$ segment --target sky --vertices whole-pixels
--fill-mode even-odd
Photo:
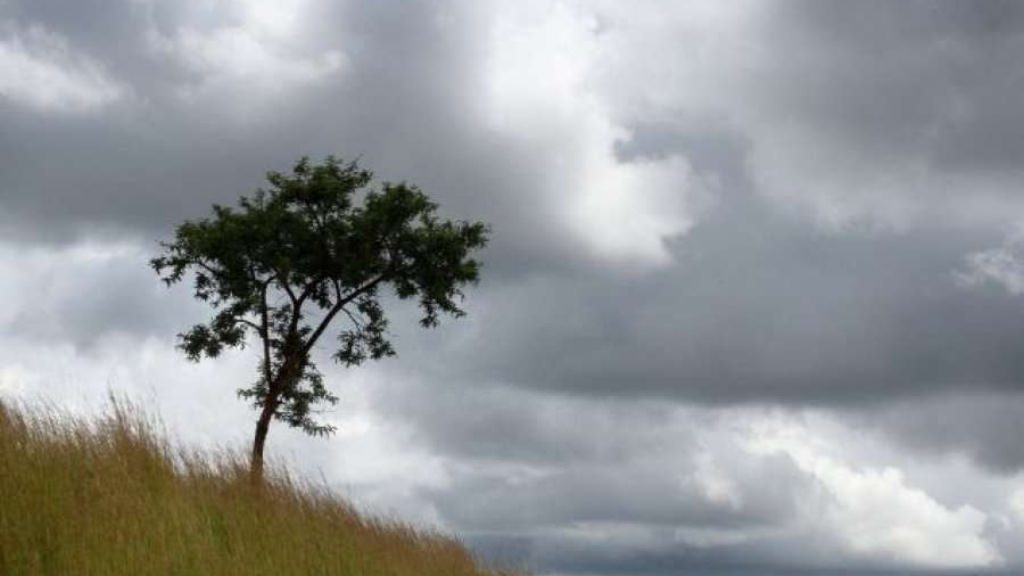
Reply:
[[[466,293],[467,317],[421,330],[414,306],[388,300],[396,358],[349,369],[331,365],[326,346],[315,352],[340,405],[323,416],[339,428],[332,439],[310,439],[277,423],[269,433],[268,456],[328,484],[366,511],[456,533],[485,559],[547,575],[1005,574],[1024,570],[1024,263],[1024,5],[1013,2],[764,1],[450,0],[387,2],[288,0],[0,0],[0,399],[51,402],[79,415],[102,411],[109,392],[128,395],[162,418],[170,436],[195,446],[245,446],[256,416],[234,393],[251,382],[257,361],[249,350],[190,365],[175,348],[175,335],[210,314],[183,286],[168,290],[146,265],[177,224],[258,189],[267,170],[287,170],[300,156],[357,158],[381,180],[414,182],[439,203],[444,217],[487,221],[493,228],[479,285]]]

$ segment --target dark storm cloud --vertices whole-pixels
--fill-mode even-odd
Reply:
[[[488,63],[481,55],[489,23],[483,9],[453,4],[357,5],[322,8],[302,22],[312,30],[285,48],[295,56],[310,56],[327,49],[340,50],[351,62],[323,83],[298,90],[286,107],[264,95],[270,109],[240,126],[222,114],[245,89],[243,78],[207,101],[189,105],[171,97],[174,88],[200,81],[181,59],[154,49],[146,32],[171,37],[185,26],[205,31],[239,23],[238,9],[154,4],[77,3],[71,9],[56,2],[32,2],[6,8],[6,16],[21,26],[40,24],[67,37],[72,47],[101,62],[112,76],[130,85],[135,97],[88,118],[54,119],[4,106],[5,210],[48,223],[47,230],[94,221],[130,228],[162,231],[182,217],[195,215],[213,200],[228,201],[258,185],[263,169],[285,167],[297,154],[336,152],[363,156],[391,177],[417,179],[459,213],[491,215],[509,238],[530,233],[529,202],[517,202],[517,192],[537,186],[528,152],[498,141],[475,125],[474,105],[481,88],[478,77]],[[1011,4],[995,2],[967,9],[956,3],[900,4],[789,3],[776,5],[761,25],[766,43],[770,36],[777,58],[763,57],[757,79],[763,88],[752,108],[796,115],[832,139],[903,155],[909,149],[930,151],[935,167],[990,166],[994,161],[1014,172],[1022,143],[1015,91],[1020,11]]]
[[[680,59],[652,66],[641,78],[671,95],[660,112],[648,115],[659,123],[690,128],[692,117],[704,115],[739,132],[751,142],[750,164],[759,192],[793,205],[812,207],[822,219],[835,223],[926,224],[935,219],[996,226],[1018,219],[1024,208],[1018,193],[1023,177],[1018,159],[1024,152],[1024,125],[1014,95],[1020,91],[1021,61],[1020,9],[1012,3],[996,2],[969,8],[956,2],[898,3],[781,2],[756,5],[745,25],[726,36],[708,30],[693,47],[667,33],[662,36],[638,32],[623,44],[649,42],[665,51],[680,47]],[[615,89],[629,113],[643,123],[644,114],[631,111],[629,102],[646,94]],[[701,54],[721,56],[705,63]]]
[[[769,535],[784,525],[797,521],[816,485],[786,455],[753,458],[741,449],[703,434],[723,422],[699,413],[674,414],[665,404],[614,404],[570,397],[537,396],[513,390],[480,386],[471,391],[435,386],[428,390],[397,375],[401,382],[389,403],[405,421],[414,421],[427,442],[452,461],[459,471],[452,484],[422,490],[422,496],[432,502],[447,523],[457,527],[483,556],[503,564],[577,573],[655,573],[674,562],[676,570],[697,565],[718,570],[742,556],[751,565],[799,566],[825,555],[837,545],[826,536],[806,553],[795,553],[793,543]],[[721,488],[701,465],[700,453],[713,454],[717,464],[729,468],[728,484]],[[418,409],[425,402],[416,392],[430,393],[433,417],[424,419]]]
[[[130,79],[133,85],[148,96],[154,96],[178,83],[189,80],[188,72],[169,59],[155,58],[146,47],[148,24],[159,30],[173,26],[187,15],[183,9],[188,2],[159,5],[154,4],[89,0],[71,3],[49,0],[12,4],[0,14],[24,26],[43,25],[67,38],[75,50],[101,60],[105,68],[115,76]],[[223,11],[211,6],[207,8],[208,16],[215,16]]]
[[[767,72],[779,75],[769,81],[769,104],[800,111],[801,120],[821,123],[825,132],[847,141],[894,147],[898,150],[932,151],[932,145],[947,146],[958,142],[957,129],[968,129],[973,122],[991,120],[1016,111],[1010,96],[1018,85],[1022,65],[1016,56],[1024,41],[1020,34],[1024,13],[1018,3],[1001,1],[972,6],[957,2],[907,2],[894,5],[872,1],[852,3],[830,2],[781,2],[767,18],[766,32],[774,35],[779,53],[798,54],[795,58],[777,58],[766,64]],[[981,131],[976,135],[988,139],[988,146],[969,145],[959,150],[965,155],[983,159],[996,148],[1021,150],[1019,138],[997,141],[1009,131],[1021,132],[1020,122],[1006,124],[1003,131]]]
[[[265,86],[250,87],[250,77],[229,78],[195,100],[176,98],[174,89],[202,87],[204,71],[189,70],[181,55],[153,48],[152,34],[165,34],[169,40],[185,26],[208,30],[237,25],[238,15],[227,9],[170,9],[161,5],[110,5],[82,19],[64,13],[49,3],[13,9],[15,21],[24,26],[41,23],[64,35],[132,89],[132,96],[88,115],[59,117],[0,102],[0,142],[5,236],[66,241],[100,228],[146,236],[164,235],[178,221],[205,214],[212,202],[228,203],[262,185],[266,169],[286,170],[299,155],[358,157],[383,180],[408,179],[426,189],[452,217],[486,219],[502,229],[492,245],[491,270],[541,265],[554,255],[565,262],[564,235],[547,216],[536,214],[538,194],[546,193],[531,152],[501,141],[478,125],[485,33],[490,25],[480,7],[417,2],[400,5],[340,4],[305,17],[311,32],[288,44],[286,58],[311,58],[326,50],[337,50],[347,59],[340,69],[311,84],[280,94]],[[238,117],[235,110],[252,105],[256,112]],[[186,42],[180,50],[202,49]]]
[[[741,452],[722,447],[717,457],[737,466],[731,479],[743,493],[739,496],[715,493],[704,483],[694,455],[707,446],[694,445],[692,429],[666,418],[641,423],[636,419],[605,417],[605,423],[618,425],[589,428],[592,445],[613,444],[597,454],[594,450],[569,453],[556,460],[540,460],[534,456],[517,458],[506,449],[484,455],[476,450],[501,433],[479,430],[475,436],[461,436],[443,447],[463,462],[475,462],[479,467],[460,476],[451,486],[427,491],[430,498],[450,522],[472,532],[499,532],[510,533],[553,530],[588,523],[670,530],[687,527],[705,530],[754,530],[783,523],[797,516],[801,494],[812,487],[812,482],[798,471],[791,460],[781,456],[761,459],[744,458]],[[567,402],[563,408],[576,410],[576,418],[561,420],[555,429],[545,430],[548,442],[558,444],[571,440],[581,425],[592,424],[600,410]],[[524,427],[535,421],[523,410],[513,409],[506,412],[521,415]],[[629,454],[617,456],[615,448],[629,443]],[[436,443],[439,425],[425,430]],[[507,443],[532,446],[514,436]],[[609,438],[613,434],[623,438],[616,440]]]
[[[878,426],[915,451],[964,454],[1000,474],[1012,474],[1024,468],[1024,448],[1019,440],[1019,427],[1024,415],[1024,406],[1019,397],[1005,394],[984,395],[976,389],[970,393],[896,403],[865,418],[873,425]]]
[[[653,397],[712,402],[776,401],[799,403],[869,403],[963,387],[1018,390],[1024,377],[1017,343],[1024,337],[1024,310],[1018,298],[996,287],[969,289],[957,281],[956,271],[964,267],[963,255],[992,245],[999,236],[939,227],[919,230],[912,235],[880,233],[830,235],[797,225],[754,198],[741,196],[724,201],[676,247],[677,268],[643,277],[608,277],[596,272],[540,278],[511,288],[490,284],[474,296],[475,317],[469,320],[483,337],[495,326],[503,327],[500,336],[464,342],[443,365],[437,377],[495,381],[592,396]]]

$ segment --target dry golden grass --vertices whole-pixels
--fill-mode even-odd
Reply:
[[[30,575],[218,575],[230,575],[493,576],[498,573],[482,568],[459,542],[443,535],[415,530],[403,524],[364,517],[324,488],[300,482],[281,470],[272,470],[266,485],[257,491],[250,485],[244,458],[228,454],[215,455],[174,450],[139,412],[116,402],[108,415],[96,421],[77,420],[55,410],[14,408],[0,404],[0,574],[7,576]]]

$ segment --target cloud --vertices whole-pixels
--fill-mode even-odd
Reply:
[[[1016,440],[1016,428],[1024,415],[1024,404],[1014,392],[999,394],[984,394],[976,390],[966,389],[956,393],[930,398],[896,402],[882,409],[858,416],[868,426],[886,431],[895,442],[915,452],[943,455],[953,454],[963,456],[1001,475],[1011,475],[1024,469],[1024,450]]]
[[[412,351],[417,362],[439,379],[473,385],[481,380],[595,398],[642,398],[726,405],[734,403],[765,402],[838,406],[873,404],[964,389],[1012,391],[1021,378],[1015,341],[1023,337],[1020,302],[1003,291],[965,290],[957,277],[964,255],[990,244],[999,235],[946,228],[920,229],[914,234],[833,235],[821,233],[792,215],[776,211],[763,199],[734,190],[675,247],[676,267],[638,278],[595,269],[539,273],[521,281],[487,282],[474,294],[470,316],[456,328],[467,336],[442,336],[448,347],[421,356]]]
[[[544,158],[542,186],[549,192],[540,198],[549,211],[593,255],[625,266],[664,265],[672,258],[664,243],[685,233],[693,223],[699,204],[708,202],[706,185],[693,173],[684,157],[621,159],[614,154],[615,145],[631,138],[627,129],[618,123],[604,97],[593,84],[606,56],[598,20],[591,13],[575,10],[566,5],[535,2],[504,9],[495,18],[490,59],[487,63],[488,77],[485,121],[497,132],[510,139],[527,154]]]
[[[179,61],[195,78],[175,91],[188,102],[199,104],[211,97],[240,99],[249,107],[266,100],[279,100],[296,88],[325,81],[342,73],[348,60],[338,49],[327,49],[315,54],[304,54],[302,48],[303,20],[311,11],[306,1],[270,2],[256,0],[237,2],[224,9],[228,17],[214,23],[201,22],[198,26],[184,23],[167,34],[153,26],[147,33],[150,48],[158,54]],[[245,97],[243,91],[260,93],[260,99],[255,101]]]
[[[63,37],[38,25],[23,28],[12,22],[0,21],[0,98],[36,111],[64,113],[85,113],[111,104],[129,96],[130,89],[107,74],[101,64],[74,50]]]
[[[878,435],[865,436],[830,413],[754,410],[708,411],[639,404],[628,408],[569,398],[535,397],[507,390],[504,395],[519,402],[491,403],[504,409],[482,417],[491,421],[518,420],[526,430],[544,430],[544,441],[507,436],[505,426],[475,429],[472,433],[434,434],[436,428],[458,428],[458,418],[446,412],[435,421],[424,412],[401,412],[403,419],[425,423],[429,441],[455,469],[450,481],[427,491],[441,518],[491,553],[513,563],[538,564],[569,572],[659,571],[658,566],[716,571],[741,563],[762,570],[824,569],[841,564],[849,569],[996,569],[1021,550],[1008,540],[1016,527],[992,528],[1013,495],[1014,483],[978,484],[978,469],[957,470],[955,462],[932,461],[922,468],[887,448]],[[551,459],[538,459],[529,446],[551,447],[572,439],[581,428],[609,439],[610,451],[567,451]],[[556,427],[537,425],[537,414],[546,410],[573,414]],[[966,474],[956,488],[937,498],[931,484]],[[477,393],[461,393],[461,405],[472,410]],[[624,456],[617,447],[629,445]]]
[[[1020,113],[1006,90],[1019,75],[1019,35],[1014,34],[1022,14],[1012,3],[993,3],[971,15],[955,2],[937,2],[924,9],[916,2],[887,7],[871,4],[795,2],[780,7],[747,2],[709,7],[697,2],[683,2],[653,10],[638,10],[600,2],[595,9],[603,18],[611,57],[602,85],[627,122],[686,126],[705,119],[739,130],[749,141],[748,166],[759,191],[786,208],[811,217],[825,230],[902,229],[939,220],[988,225],[1000,225],[1022,210],[1018,190],[1022,179],[1019,164],[1008,160],[1022,149]]]
[[[1018,232],[1010,236],[1000,247],[980,251],[969,254],[965,257],[965,269],[960,272],[958,278],[966,287],[976,287],[991,282],[1001,285],[1011,294],[1016,296],[1024,293],[1024,264],[1020,259],[1019,254],[1023,240]]]
[[[49,343],[65,343],[88,350],[113,334],[143,338],[155,335],[173,335],[178,323],[188,318],[197,318],[198,307],[183,293],[172,299],[165,298],[163,287],[154,281],[155,276],[148,267],[147,253],[132,242],[84,242],[69,247],[59,248],[44,247],[27,250],[0,244],[0,268],[20,272],[0,278],[0,292],[5,294],[7,305],[0,315],[0,329],[25,341],[34,341],[42,345]]]
[[[822,520],[829,527],[825,530],[841,541],[851,553],[869,557],[876,555],[907,564],[948,568],[983,567],[1001,564],[1002,558],[983,533],[986,520],[985,514],[971,506],[965,505],[953,510],[945,508],[921,490],[908,485],[902,471],[892,467],[858,470],[825,454],[815,443],[816,438],[808,430],[788,424],[758,431],[750,442],[753,451],[763,453],[781,452],[789,455],[801,470],[818,481],[829,499]]]
[[[429,5],[412,4],[400,10],[339,5],[328,9],[297,3],[289,25],[267,26],[260,3],[238,3],[204,13],[186,3],[175,21],[155,5],[144,4],[126,12],[134,60],[124,61],[120,50],[100,44],[96,49],[116,59],[133,82],[139,101],[125,120],[112,118],[100,131],[88,126],[60,125],[47,132],[30,122],[13,122],[8,138],[22,142],[9,162],[8,185],[21,191],[4,201],[7,211],[59,218],[75,213],[74,227],[90,224],[132,231],[162,229],[213,201],[224,202],[255,187],[263,170],[284,167],[300,153],[358,155],[386,179],[410,178],[457,211],[487,219],[504,230],[494,248],[509,254],[508,260],[526,258],[583,259],[643,269],[667,264],[671,257],[664,243],[685,233],[714,200],[714,182],[693,171],[684,156],[624,159],[615,154],[616,145],[632,137],[600,91],[589,86],[605,58],[600,35],[585,10],[554,9],[550,21],[520,9],[491,13],[454,4],[438,19]],[[67,166],[60,174],[28,173],[22,154],[39,147]],[[130,155],[134,170],[116,175],[99,169],[123,158]],[[76,142],[89,131],[91,148],[84,158]],[[303,104],[268,113],[284,97]],[[89,191],[90,202],[65,192],[73,187]],[[130,198],[115,198],[112,189],[133,188]],[[9,228],[39,236],[37,229],[20,230],[16,220]],[[111,197],[99,210],[96,198]],[[365,28],[391,32],[366,35]],[[81,42],[99,44],[91,35]]]

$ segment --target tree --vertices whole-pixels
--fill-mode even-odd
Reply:
[[[216,357],[226,349],[244,347],[248,335],[255,335],[261,347],[257,381],[237,392],[259,411],[251,453],[251,471],[254,481],[262,480],[264,447],[271,420],[278,419],[311,435],[328,435],[334,428],[313,419],[315,404],[336,404],[311,356],[317,343],[341,318],[333,359],[348,367],[394,355],[381,293],[388,286],[401,299],[418,298],[422,327],[436,327],[442,315],[461,316],[462,286],[477,283],[480,263],[470,256],[486,244],[488,229],[483,223],[442,220],[435,215],[438,206],[416,187],[405,183],[383,183],[379,190],[371,188],[372,172],[329,156],[322,164],[311,164],[306,157],[296,163],[291,174],[268,172],[269,189],[241,198],[236,209],[214,204],[212,217],[180,224],[172,242],[163,242],[161,255],[151,260],[151,265],[168,287],[191,276],[195,297],[215,309],[212,319],[179,335],[179,347],[191,361]]]

